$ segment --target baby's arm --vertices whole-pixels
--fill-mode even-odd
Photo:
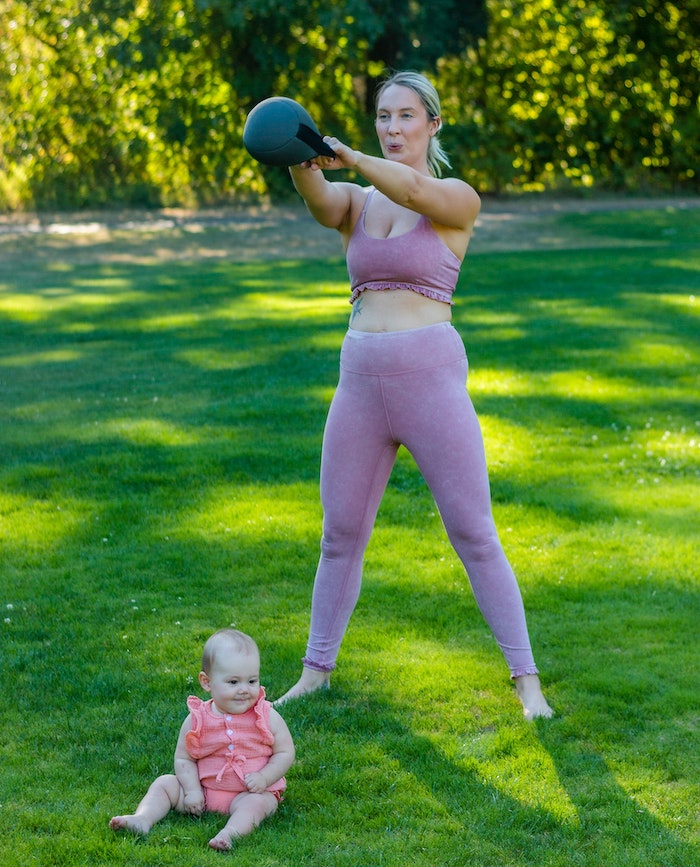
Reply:
[[[295,758],[295,749],[291,734],[285,722],[275,708],[270,708],[270,729],[274,737],[273,752],[267,764],[259,771],[245,775],[245,781],[248,791],[257,794],[262,794],[272,785],[284,776],[292,765]]]
[[[205,804],[204,793],[199,778],[197,763],[192,757],[186,747],[185,740],[186,734],[191,730],[191,720],[189,714],[183,724],[180,731],[175,751],[174,762],[175,773],[183,793],[183,808],[185,813],[200,815],[204,810]]]

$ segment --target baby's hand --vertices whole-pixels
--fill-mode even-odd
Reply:
[[[202,792],[189,792],[184,795],[184,812],[195,816],[199,816],[204,812],[205,804],[204,796]]]
[[[266,790],[265,780],[260,772],[253,772],[255,773],[250,773],[245,776],[245,784],[249,792],[257,794],[263,794]]]

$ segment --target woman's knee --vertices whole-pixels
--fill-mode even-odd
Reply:
[[[485,562],[501,555],[502,547],[495,525],[492,520],[475,523],[465,523],[446,528],[451,543],[462,559],[471,562]]]
[[[323,557],[327,559],[342,559],[353,555],[358,549],[363,550],[366,546],[365,536],[359,526],[343,522],[337,523],[324,523],[323,533],[321,541],[321,549]]]

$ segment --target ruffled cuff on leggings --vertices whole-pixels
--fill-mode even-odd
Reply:
[[[327,673],[334,671],[336,667],[336,663],[326,664],[317,663],[311,660],[306,657],[302,658],[302,663],[304,667],[317,671]]]
[[[511,671],[511,679],[527,675],[538,675],[539,671],[535,665],[529,665],[517,668]]]

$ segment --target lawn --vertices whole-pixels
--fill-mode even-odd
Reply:
[[[348,313],[346,271],[340,257],[240,261],[163,253],[163,235],[141,235],[137,257],[121,235],[95,244],[69,236],[6,238],[0,250],[0,636],[3,707],[0,713],[0,852],[3,865],[208,865],[230,856],[245,864],[458,867],[684,867],[700,863],[700,823],[698,490],[700,445],[700,230],[695,211],[670,208],[558,214],[547,229],[577,243],[515,252],[475,250],[464,266],[454,318],[470,354],[470,389],[484,428],[497,524],[521,585],[545,692],[557,715],[551,720],[525,723],[497,646],[484,623],[425,486],[407,453],[400,453],[366,558],[365,584],[329,693],[290,703],[282,710],[298,748],[286,799],[276,816],[227,856],[206,849],[222,818],[170,816],[143,840],[109,831],[109,817],[132,810],[154,776],[169,771],[187,694],[196,693],[201,645],[213,630],[232,623],[257,638],[268,697],[281,695],[299,675],[319,540],[318,466],[323,423],[336,380],[338,352]]]

